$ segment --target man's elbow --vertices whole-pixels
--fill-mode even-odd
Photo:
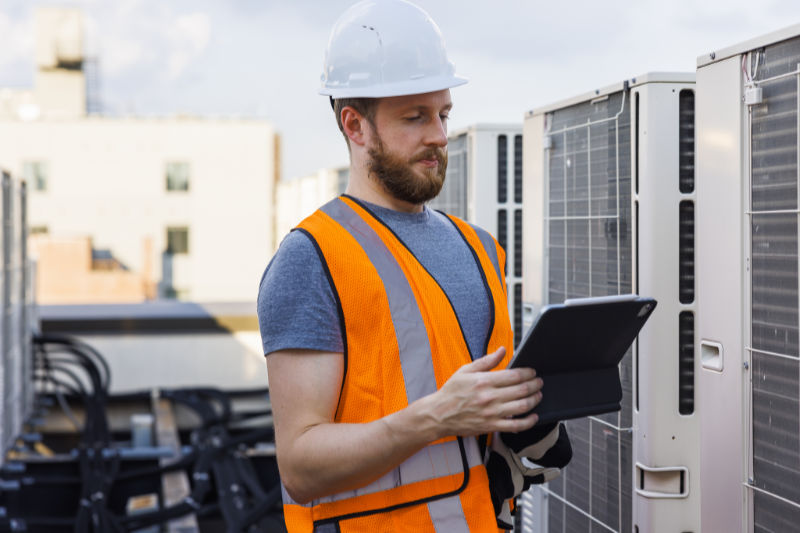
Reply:
[[[281,481],[285,491],[294,502],[300,504],[306,504],[312,501],[317,495],[313,493],[313,480],[309,480],[288,460],[283,460],[279,457],[278,462]]]
[[[313,499],[313,495],[308,491],[299,490],[285,480],[283,480],[284,489],[291,499],[295,503],[303,505],[310,503]]]

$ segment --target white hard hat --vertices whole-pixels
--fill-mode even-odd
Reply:
[[[404,0],[364,0],[350,7],[335,23],[327,46],[320,94],[329,96],[333,99],[363,97],[383,97],[427,93],[465,84],[468,80],[455,74],[455,67],[447,58],[444,41],[437,25],[426,12],[417,6]]]

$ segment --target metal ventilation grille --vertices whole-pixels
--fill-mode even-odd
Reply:
[[[695,107],[694,103],[695,99],[694,91],[688,89],[680,90],[679,97],[679,184],[681,193],[693,193],[695,186]]]
[[[27,245],[29,232],[28,217],[28,191],[26,183],[22,182],[20,192],[20,226],[17,230],[20,232],[22,281],[21,286],[21,303],[23,307],[23,316],[20,322],[20,333],[22,352],[21,401],[21,412],[20,429],[25,420],[32,412],[35,392],[34,387],[34,374],[33,335],[36,322],[33,278],[35,271],[34,265],[28,254]]]
[[[514,331],[514,347],[517,347],[523,335],[522,326],[522,285],[519,283],[515,283],[513,287],[513,295],[514,325],[513,323]]]
[[[768,47],[762,52],[757,78],[763,91],[763,104],[751,107],[751,318],[752,456],[754,489],[753,494],[754,532],[795,530],[800,520],[800,420],[800,363],[798,359],[798,193],[798,83],[796,75],[775,79],[770,78],[796,71],[800,58],[800,38]]]
[[[558,303],[568,298],[622,294],[632,292],[631,231],[631,162],[630,107],[627,93],[617,92],[608,97],[558,110],[548,116],[551,145],[547,162],[547,193],[546,204],[548,303]],[[572,531],[631,531],[632,388],[632,367],[630,350],[619,366],[623,389],[622,412],[567,422],[574,451],[572,462],[559,478],[544,487],[548,494],[548,531],[553,533]]]
[[[679,209],[679,301],[683,304],[689,304],[693,302],[695,298],[695,275],[694,224],[695,226],[694,204],[692,200],[685,200],[680,202]]]
[[[25,296],[24,290],[21,219],[21,198],[19,185],[6,174],[2,176],[3,272],[2,310],[2,415],[2,435],[0,439],[1,452],[4,454],[20,431],[24,409],[23,402],[23,339]]]
[[[569,430],[574,452],[571,463],[561,476],[547,485],[548,495],[548,532],[586,532],[631,531],[631,484],[630,480],[632,444],[629,434],[619,432],[593,419],[583,418],[569,423]],[[620,493],[620,477],[625,480]],[[597,456],[604,459],[598,464]],[[586,502],[585,508],[580,502]]]
[[[680,312],[679,320],[679,413],[683,415],[688,415],[694,413],[694,313],[690,311]]]
[[[497,230],[497,238],[498,242],[505,252],[507,250],[507,241],[508,237],[507,224],[507,211],[504,209],[498,209]],[[507,270],[507,253],[505,256],[505,262],[504,269]]]
[[[518,277],[522,277],[522,261],[523,257],[522,248],[523,239],[522,230],[522,209],[514,209],[514,276]]]
[[[523,199],[522,188],[523,187],[522,172],[523,147],[522,142],[522,135],[514,135],[514,202],[518,203],[522,203]]]
[[[444,184],[438,196],[429,203],[429,207],[439,210],[466,220],[468,215],[467,196],[469,175],[468,170],[468,139],[466,133],[448,141],[448,162]]]
[[[507,178],[508,159],[507,136],[505,135],[499,135],[497,139],[497,189],[498,193],[497,200],[498,203],[507,203],[507,191],[508,187]]]

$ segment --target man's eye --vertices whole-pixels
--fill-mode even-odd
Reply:
[[[419,120],[422,117],[419,115],[414,115],[416,116],[406,117],[407,122],[408,121],[410,121],[410,122]]]
[[[450,118],[448,114],[440,114],[440,116],[441,120],[446,121]]]

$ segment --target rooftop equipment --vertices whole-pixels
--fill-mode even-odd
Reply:
[[[568,426],[574,449],[573,461],[556,480],[523,496],[522,530],[541,532],[583,531],[642,532],[664,531],[699,532],[699,425],[695,408],[694,320],[696,312],[694,274],[694,74],[651,73],[527,113],[524,123],[524,321],[527,326],[542,306],[572,298],[631,293],[655,297],[659,306],[620,365],[623,396],[621,412],[569,421]],[[575,334],[580,335],[580,324],[575,324]]]
[[[697,290],[701,313],[698,323],[699,358],[703,359],[699,377],[702,431],[701,447],[703,484],[701,488],[703,531],[795,531],[800,520],[800,371],[800,350],[798,343],[798,241],[800,129],[800,24],[700,57],[697,70],[698,196],[702,206],[697,217],[698,267]]]
[[[439,195],[429,203],[430,207],[461,218],[486,230],[495,237],[506,252],[506,279],[509,307],[509,314],[515,334],[514,345],[518,344],[524,333],[522,324],[522,125],[508,124],[477,124],[450,134],[448,140],[448,163],[445,183]]]
[[[33,265],[27,254],[27,236],[26,185],[0,169],[2,205],[2,230],[0,240],[2,251],[2,267],[0,271],[1,324],[0,345],[2,356],[2,378],[0,382],[0,449],[0,466],[6,453],[21,435],[24,421],[31,414],[34,393],[32,369],[32,339],[36,323],[33,302]]]

